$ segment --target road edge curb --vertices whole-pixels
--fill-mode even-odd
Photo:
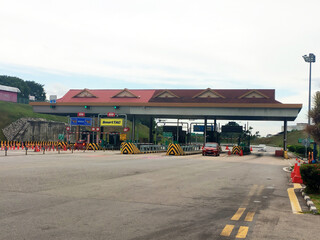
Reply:
[[[308,206],[310,211],[314,214],[318,214],[319,213],[313,202],[307,194],[306,196],[306,192],[305,194],[304,189],[301,189],[301,192],[302,196],[306,202],[307,206]]]

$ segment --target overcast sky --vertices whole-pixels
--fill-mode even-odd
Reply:
[[[206,1],[172,0],[112,0],[52,0],[0,0],[0,74],[19,77],[25,80],[32,80],[45,85],[47,95],[57,94],[60,98],[70,89],[87,88],[92,89],[127,88],[131,89],[176,88],[248,89],[276,89],[276,100],[286,103],[302,103],[304,107],[295,122],[307,122],[308,86],[309,65],[303,61],[302,55],[312,53],[320,57],[320,0],[210,0]],[[263,134],[279,132],[282,123],[273,122],[269,123],[253,123],[255,130]],[[320,63],[316,62],[312,67],[312,93],[320,89]]]

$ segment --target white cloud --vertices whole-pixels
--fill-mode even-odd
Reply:
[[[307,82],[309,67],[302,59],[302,55],[317,51],[320,47],[320,33],[315,26],[320,20],[318,12],[320,2],[316,0],[284,0],[280,1],[270,0],[197,1],[179,0],[120,0],[116,1],[100,0],[86,1],[82,0],[54,1],[32,0],[28,1],[18,0],[0,1],[0,27],[2,36],[0,40],[0,63],[38,69],[49,74],[60,73],[70,76],[78,76],[85,75],[105,79],[105,86],[112,88],[114,79],[124,87],[133,86],[151,88],[266,88],[274,89],[282,94],[277,96],[280,101],[306,104],[308,91]],[[64,78],[55,81],[55,85],[45,79],[41,82],[46,85],[47,92],[61,94],[71,88],[103,88],[100,81],[82,81],[70,78],[67,84]],[[320,69],[315,62],[312,72],[313,79],[320,79]],[[314,91],[319,89],[319,83],[313,81]],[[306,118],[300,114],[299,121]]]
[[[71,88],[69,88],[65,85],[58,83],[49,83],[46,88],[46,91],[47,99],[49,99],[49,96],[52,95],[57,95],[58,98],[60,98]]]

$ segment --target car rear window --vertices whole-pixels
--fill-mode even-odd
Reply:
[[[205,144],[206,147],[217,147],[218,145],[219,144],[215,144],[209,143],[211,144]]]

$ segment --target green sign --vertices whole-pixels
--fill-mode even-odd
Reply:
[[[59,140],[64,140],[64,134],[59,134],[58,137]]]
[[[307,138],[299,138],[298,141],[298,143],[303,143],[307,141]],[[314,143],[314,140],[312,139],[310,139],[310,143]]]
[[[163,132],[163,137],[172,137],[172,132]]]

